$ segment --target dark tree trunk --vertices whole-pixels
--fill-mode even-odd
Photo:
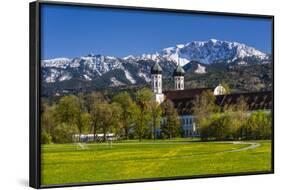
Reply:
[[[129,127],[125,126],[125,139],[128,139],[128,128]]]
[[[95,122],[93,131],[94,135],[94,141],[97,142],[97,134],[96,136],[97,129],[96,124]]]
[[[154,127],[152,125],[151,130],[151,139],[154,139]]]
[[[172,135],[170,131],[169,136],[170,141],[172,139]]]
[[[103,132],[104,136],[103,134],[103,141],[106,142],[106,130],[104,128]]]

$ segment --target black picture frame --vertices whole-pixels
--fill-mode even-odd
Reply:
[[[67,187],[80,186],[123,183],[146,182],[158,181],[191,179],[200,178],[225,177],[228,176],[256,175],[261,174],[270,174],[274,173],[274,15],[266,15],[239,13],[217,12],[203,11],[193,10],[171,9],[163,8],[141,7],[126,6],[82,3],[59,2],[53,1],[34,1],[29,4],[29,18],[30,40],[29,44],[30,52],[29,81],[30,87],[29,91],[30,95],[29,97],[30,107],[29,113],[30,115],[29,122],[30,120],[29,137],[29,183],[30,187],[37,188]],[[272,20],[272,66],[273,70],[272,77],[273,75],[272,87],[273,85],[272,94],[272,142],[271,159],[272,167],[270,171],[252,172],[247,172],[227,174],[203,175],[194,176],[170,177],[132,180],[119,180],[107,182],[79,183],[51,185],[41,185],[41,170],[40,165],[41,161],[40,148],[40,105],[40,85],[41,81],[40,76],[40,56],[41,58],[40,41],[41,28],[40,17],[40,7],[44,4],[85,7],[108,8],[123,10],[137,10],[157,12],[184,13],[189,13],[200,15],[209,15],[228,16],[256,18],[264,18]]]

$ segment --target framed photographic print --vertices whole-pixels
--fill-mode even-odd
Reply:
[[[269,15],[258,15],[135,7],[38,1],[30,3],[30,186],[37,188],[153,181],[256,174],[268,174],[274,172],[274,118],[274,17]]]

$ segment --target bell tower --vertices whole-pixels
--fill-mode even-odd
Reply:
[[[152,90],[155,96],[155,100],[159,103],[162,103],[164,100],[164,94],[162,92],[162,69],[160,65],[156,62],[151,68],[151,78],[152,76],[151,84]]]
[[[184,90],[184,76],[185,72],[183,68],[178,64],[175,70],[174,71],[173,75],[174,77],[174,89],[177,90]]]

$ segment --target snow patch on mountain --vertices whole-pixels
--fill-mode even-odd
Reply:
[[[121,86],[126,85],[115,78],[117,77],[112,77],[111,79],[110,77],[110,81],[113,83],[109,85],[112,87]]]
[[[126,70],[122,64],[121,68],[124,72],[125,73],[125,77],[129,80],[131,84],[135,84],[136,82],[136,81],[133,77],[131,73],[127,70],[127,68]]]
[[[133,84],[137,83],[136,82],[135,79],[134,79],[129,71],[125,69],[124,71],[125,73],[126,78]]]
[[[127,56],[123,57],[124,60],[134,59],[136,58],[132,55]]]
[[[81,59],[77,58],[79,59],[74,59],[70,65],[71,68],[77,68],[81,65],[80,64]]]
[[[69,80],[73,77],[72,76],[70,73],[66,73],[62,75],[57,79],[60,81]]]
[[[146,82],[150,82],[151,80],[149,76],[145,73],[140,71],[138,74],[139,77],[143,78]]]
[[[162,50],[162,56],[167,59],[174,62],[178,65],[183,66],[190,62],[190,60],[184,57],[186,56],[182,55],[181,56],[180,49],[184,47],[184,45],[180,44],[178,45],[175,46],[177,47],[172,47],[166,48]]]
[[[206,73],[206,67],[203,66],[199,64],[197,64],[197,70],[196,68],[195,73],[202,74]]]
[[[160,57],[158,56],[160,56],[157,52],[154,54],[142,54],[141,58],[140,56],[139,59],[144,60],[146,60],[159,61]]]
[[[45,79],[46,82],[48,83],[52,83],[56,82],[56,77],[57,79],[60,75],[60,72],[58,70],[54,69],[50,69],[50,75],[48,75]]]
[[[243,61],[241,61],[236,64],[240,65],[247,65],[247,62]]]
[[[86,80],[91,81],[92,79],[87,75],[85,74],[83,75]]]
[[[56,59],[44,60],[42,61],[41,64],[42,67],[50,67],[61,68],[65,69],[69,64],[71,61],[71,59],[65,58],[54,58]]]

